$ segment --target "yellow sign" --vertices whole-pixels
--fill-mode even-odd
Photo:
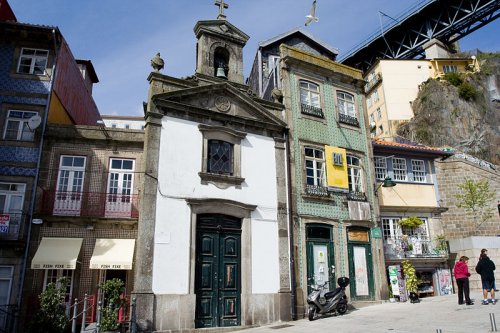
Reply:
[[[330,189],[344,191],[348,191],[348,178],[347,169],[346,150],[342,148],[330,146],[325,146],[326,164],[327,180],[327,184]]]

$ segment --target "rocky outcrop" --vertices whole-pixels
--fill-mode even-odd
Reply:
[[[486,59],[481,60],[481,73],[468,73],[462,76],[463,81],[469,84],[475,94],[473,98],[465,99],[459,88],[442,79],[430,79],[421,85],[419,94],[413,104],[414,118],[408,122],[401,125],[398,130],[398,135],[427,145],[440,147],[447,146],[495,164],[500,164],[500,54],[489,55]]]

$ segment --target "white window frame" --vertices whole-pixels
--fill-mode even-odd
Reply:
[[[321,109],[320,87],[318,84],[305,80],[299,80],[300,100],[301,104],[303,104],[317,108]]]
[[[21,74],[38,75],[46,75],[46,71],[48,63],[49,51],[44,49],[22,48],[18,62],[17,73]],[[37,68],[43,68],[42,73],[36,72]],[[21,71],[21,68],[26,68],[29,66],[29,71]],[[29,64],[22,64],[23,60],[29,61]],[[27,50],[33,52],[33,54],[26,54]],[[43,66],[40,66],[40,61],[43,61]]]
[[[9,227],[7,233],[10,234],[14,234],[18,233],[21,225],[24,200],[26,189],[26,184],[20,183],[14,183],[0,182],[0,197],[3,197],[3,205],[0,205],[0,213],[10,215]]]
[[[393,157],[392,160],[393,168],[394,180],[397,181],[407,181],[408,179],[407,168],[406,159],[402,158]]]
[[[33,130],[29,128],[28,123],[30,118],[38,114],[39,113],[35,111],[17,110],[9,110],[7,118],[5,125],[3,137],[6,140],[29,141],[34,141],[34,128]],[[14,132],[15,129],[16,133],[15,138],[11,137],[7,137],[9,132]],[[9,130],[9,126],[13,126],[12,130]],[[17,127],[17,129],[14,128]]]
[[[423,160],[418,160],[412,159],[411,162],[412,171],[413,177],[413,181],[416,182],[425,183],[427,179],[426,180],[425,161]]]
[[[387,177],[388,173],[387,168],[387,157],[379,156],[375,156],[374,158],[375,172],[376,179],[383,180]]]
[[[401,227],[398,222],[402,219],[398,217],[383,217],[381,218],[382,224],[382,228],[383,236],[384,240],[392,239],[395,240],[399,239],[401,237],[402,233]]]
[[[9,305],[12,290],[13,278],[14,266],[10,265],[0,265],[0,268],[7,268],[7,271],[11,271],[5,275],[0,275],[0,280],[5,281],[7,281],[8,285],[6,298],[8,303],[4,304],[0,304],[0,306],[5,305]],[[0,315],[0,329],[2,328],[1,313]]]
[[[443,65],[443,73],[453,73],[451,72],[455,73],[458,72],[458,69],[456,65]]]
[[[79,216],[81,208],[85,176],[85,172],[87,159],[85,156],[69,155],[60,155],[59,168],[57,179],[56,190],[54,202],[54,209],[53,213],[56,215],[74,215]],[[83,159],[83,166],[74,166],[75,159]],[[67,157],[72,159],[71,165],[65,165],[64,162]]]
[[[304,157],[305,175],[306,185],[324,187],[326,186],[326,171],[325,154],[324,150],[316,147],[308,146],[304,146]],[[312,176],[308,176],[308,170],[312,170]],[[309,180],[312,180],[312,184],[309,184]]]
[[[362,160],[358,156],[347,154],[346,157],[347,162],[348,182],[349,190],[350,192],[363,193],[365,192],[363,182],[363,177]],[[357,164],[353,164],[354,161],[357,161]]]
[[[358,119],[357,118],[357,114],[355,106],[355,99],[354,95],[344,91],[337,91],[337,104],[339,112],[340,113],[350,117]]]

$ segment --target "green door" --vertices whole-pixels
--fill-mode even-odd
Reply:
[[[369,229],[348,229],[348,243],[349,271],[351,298],[354,300],[372,300],[374,297],[374,291],[373,272],[371,246],[369,235]]]
[[[241,220],[232,217],[221,215],[201,215],[198,219],[197,231],[196,254],[195,282],[196,304],[196,328],[235,326],[240,326],[241,268]]]
[[[308,289],[309,294],[311,291],[310,285],[315,284],[322,284],[326,281],[329,281],[325,292],[336,288],[335,276],[332,270],[332,266],[334,266],[334,254],[332,238],[332,231],[330,226],[327,225],[311,224],[306,227],[307,242],[306,240],[307,254],[307,267]]]

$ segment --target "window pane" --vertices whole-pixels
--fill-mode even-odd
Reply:
[[[402,181],[406,181],[407,179],[407,175],[406,160],[401,158],[393,158],[393,163],[394,179],[397,180]]]
[[[5,139],[10,140],[17,140],[17,137],[20,123],[19,121],[15,121],[9,120],[7,123],[7,125],[5,133]]]
[[[213,173],[226,174],[233,175],[233,145],[227,142],[219,140],[208,140],[208,160],[207,171]]]
[[[123,163],[123,169],[128,170],[132,170],[133,168],[133,161],[131,160],[124,160]]]
[[[412,167],[413,179],[415,182],[425,182],[426,180],[425,168],[423,160],[412,160],[411,163],[412,163]]]
[[[83,157],[74,157],[73,160],[73,166],[76,167],[84,167],[85,162],[85,158]]]

